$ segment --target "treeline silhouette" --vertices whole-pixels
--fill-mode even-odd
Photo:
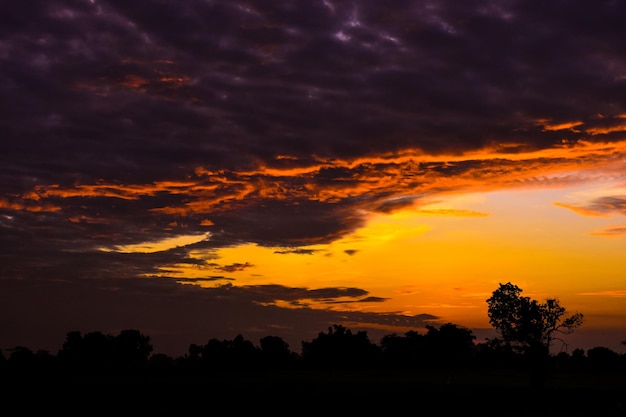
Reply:
[[[425,333],[409,331],[401,335],[392,333],[384,336],[378,345],[370,340],[366,331],[354,332],[344,326],[335,324],[311,340],[302,342],[301,353],[297,353],[280,337],[271,335],[261,338],[258,345],[239,334],[231,340],[210,339],[206,344],[190,344],[186,354],[176,357],[154,352],[150,337],[134,329],[123,330],[117,335],[104,334],[98,331],[83,334],[78,331],[69,332],[61,349],[55,354],[43,350],[35,351],[21,345],[0,353],[0,374],[5,381],[30,380],[41,378],[95,379],[102,378],[115,379],[138,378],[146,379],[191,378],[203,378],[226,373],[248,373],[274,371],[322,371],[329,374],[340,371],[419,371],[447,373],[458,371],[500,371],[523,372],[527,367],[527,358],[505,342],[495,339],[477,344],[471,330],[449,323],[438,327],[428,325]],[[571,354],[564,352],[550,356],[549,368],[557,372],[592,374],[626,374],[626,355],[600,346],[584,351],[576,348]]]

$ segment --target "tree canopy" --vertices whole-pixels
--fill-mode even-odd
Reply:
[[[525,351],[541,351],[548,353],[553,341],[557,339],[556,333],[569,334],[583,323],[583,314],[577,312],[571,315],[566,315],[566,309],[562,307],[557,299],[551,298],[542,303],[529,297],[521,296],[522,290],[517,286],[509,282],[498,287],[486,301],[488,305],[488,314],[490,323],[500,334],[502,338],[513,346]]]

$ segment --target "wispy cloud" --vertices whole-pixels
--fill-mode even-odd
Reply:
[[[622,236],[626,236],[626,226],[620,226],[616,227],[610,227],[597,231],[591,233],[591,235],[597,236],[618,237]]]
[[[626,290],[610,290],[610,291],[588,292],[584,293],[580,293],[579,295],[586,296],[598,296],[616,298],[626,298]]]
[[[577,206],[561,203],[555,203],[555,205],[572,210],[579,214],[589,216],[607,216],[614,214],[626,215],[626,196],[620,196],[607,196],[595,198],[591,201],[583,203],[584,205]]]

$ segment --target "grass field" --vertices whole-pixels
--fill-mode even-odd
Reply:
[[[195,415],[241,415],[330,416],[337,415],[356,416],[361,415],[400,416],[529,416],[538,417],[583,416],[596,417],[613,416],[626,417],[626,378],[622,375],[588,375],[552,374],[542,389],[531,389],[528,383],[528,375],[522,372],[372,372],[272,371],[251,373],[228,373],[193,379],[148,379],[47,381],[24,381],[2,391],[8,400],[18,402],[23,415],[41,411],[43,405],[48,412],[54,410],[63,411],[81,409],[88,415],[90,410],[108,414],[121,412],[145,415],[151,414],[176,416],[191,413]]]

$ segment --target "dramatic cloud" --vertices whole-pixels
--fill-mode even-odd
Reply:
[[[5,3],[0,6],[0,124],[2,128],[0,187],[0,291],[15,300],[3,305],[0,332],[9,331],[16,313],[40,330],[26,305],[41,305],[40,316],[54,310],[49,298],[75,295],[74,303],[58,313],[67,326],[82,324],[72,317],[92,299],[99,305],[117,304],[112,326],[146,325],[146,333],[158,333],[157,324],[131,309],[162,309],[159,319],[172,324],[176,313],[190,326],[228,314],[263,317],[284,329],[318,314],[319,331],[342,316],[333,310],[308,309],[310,300],[330,304],[380,302],[386,299],[357,287],[242,286],[228,274],[254,270],[256,264],[247,258],[221,263],[216,251],[250,243],[274,249],[277,255],[314,255],[320,252],[303,246],[332,243],[362,227],[372,215],[410,208],[423,215],[481,217],[490,214],[471,210],[420,208],[446,195],[492,190],[560,187],[607,177],[626,179],[626,71],[624,5],[616,1],[536,2],[520,0],[464,2],[362,1],[215,1],[37,0]],[[626,214],[624,196],[606,195],[588,204],[559,204],[584,215]],[[343,322],[417,326],[434,317],[405,318],[398,312],[387,317],[346,312]],[[277,310],[292,308],[290,323],[279,323]],[[174,271],[201,268],[203,276],[181,276]],[[618,225],[599,234],[624,235],[624,228]],[[217,307],[234,293],[240,298],[227,307]],[[355,259],[358,251],[350,248],[342,252]],[[182,300],[182,293],[193,298],[188,307]],[[236,319],[230,328],[248,326]],[[146,290],[151,296],[132,298]],[[99,316],[91,325],[105,324]]]

